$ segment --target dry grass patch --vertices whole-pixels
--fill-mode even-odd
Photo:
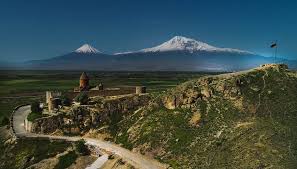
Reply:
[[[199,126],[199,124],[201,120],[201,113],[199,112],[194,112],[189,122],[190,125],[195,126]]]

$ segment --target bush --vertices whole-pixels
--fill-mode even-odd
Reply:
[[[40,108],[40,103],[38,102],[32,102],[31,105],[31,113],[27,116],[27,120],[29,121],[33,121],[38,118],[41,118],[42,116],[42,108]]]
[[[4,126],[9,124],[9,119],[5,116],[1,121],[1,126]]]
[[[81,104],[87,104],[89,99],[87,94],[88,93],[82,92],[80,93],[76,96],[74,100],[77,102],[79,102]]]
[[[67,168],[73,164],[76,160],[78,156],[74,151],[71,151],[69,152],[65,155],[59,157],[59,161],[57,165],[53,168],[56,169],[63,169]]]
[[[76,142],[75,143],[75,148],[77,153],[83,155],[89,155],[90,153],[89,149],[88,148],[85,144],[85,141],[82,139]]]
[[[61,101],[63,106],[70,106],[71,104],[71,100],[66,96],[64,95],[60,97]]]
[[[32,122],[33,121],[36,119],[43,117],[41,113],[38,113],[32,112],[27,116],[27,120]]]
[[[118,121],[119,123],[122,119],[123,118],[121,113],[116,111],[113,111],[109,113],[110,122],[110,126],[109,127],[112,135],[116,135],[116,131],[117,132],[119,128],[118,125]]]
[[[41,115],[42,109],[40,107],[40,103],[38,102],[32,102],[31,105],[31,112],[38,113],[40,113]]]

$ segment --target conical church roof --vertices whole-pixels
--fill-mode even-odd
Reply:
[[[86,73],[87,72],[83,72],[80,77],[81,80],[88,80],[89,78]]]

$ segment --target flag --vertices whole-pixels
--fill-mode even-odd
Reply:
[[[274,43],[273,44],[272,43],[270,47],[273,48],[277,47],[277,45],[278,44]]]

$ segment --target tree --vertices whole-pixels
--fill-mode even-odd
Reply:
[[[28,121],[34,121],[35,119],[43,117],[42,116],[42,108],[40,107],[40,103],[38,102],[32,102],[31,105],[31,111],[29,115],[27,117]]]
[[[31,105],[31,112],[39,114],[41,114],[42,110],[40,107],[40,103],[38,102],[32,102]]]
[[[70,106],[71,105],[71,101],[67,96],[63,95],[60,97],[63,107],[64,106]]]
[[[90,154],[90,152],[88,148],[85,144],[85,141],[82,139],[81,139],[76,142],[75,143],[75,148],[77,153],[82,155],[86,155]]]
[[[86,92],[82,92],[80,93],[76,96],[74,100],[77,102],[79,102],[81,104],[87,104],[89,99],[87,93]]]
[[[9,124],[9,120],[6,116],[2,119],[1,124],[1,126],[4,126]]]

